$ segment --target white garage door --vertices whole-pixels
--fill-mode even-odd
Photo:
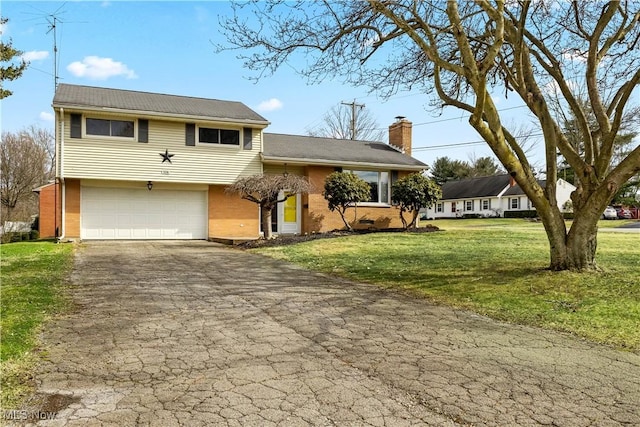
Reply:
[[[203,191],[187,191],[111,188],[81,187],[81,238],[86,239],[205,239],[207,235],[207,193]]]

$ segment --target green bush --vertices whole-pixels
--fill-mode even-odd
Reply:
[[[504,218],[536,218],[538,215],[536,210],[527,210],[525,211],[505,211],[504,214]]]
[[[33,229],[29,234],[30,234],[30,240],[38,240],[39,238],[39,231],[37,229]]]

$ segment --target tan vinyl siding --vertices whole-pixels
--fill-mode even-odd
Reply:
[[[70,115],[65,110],[64,145],[64,177],[92,179],[127,180],[163,182],[180,182],[218,184],[230,184],[239,177],[262,173],[262,164],[260,159],[261,143],[261,130],[253,129],[253,145],[251,150],[243,150],[241,146],[227,146],[207,145],[185,146],[185,122],[149,120],[148,143],[137,143],[137,125],[134,139],[127,138],[86,136],[85,131],[85,121],[83,116],[83,139],[70,138]],[[90,113],[90,118],[105,118],[119,120],[136,120],[136,117],[114,116],[106,116]],[[223,126],[215,123],[198,123],[204,126],[238,129],[241,133],[244,126],[231,127],[227,124]],[[161,154],[167,150],[173,155],[171,163],[163,162]]]

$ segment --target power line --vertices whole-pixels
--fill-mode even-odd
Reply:
[[[444,144],[426,147],[416,147],[412,148],[412,151],[423,151],[434,150],[444,148],[467,146],[486,144],[486,141],[482,140],[465,142],[458,143]],[[542,133],[538,133],[532,134],[526,135],[529,137],[542,136]]]

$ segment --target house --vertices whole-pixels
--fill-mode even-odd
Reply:
[[[505,216],[505,212],[522,211],[532,211],[536,209],[524,192],[511,176],[507,174],[493,176],[479,177],[447,182],[442,185],[442,199],[434,206],[426,210],[426,218],[457,218],[466,216],[499,217]],[[577,188],[562,179],[557,180],[557,191],[558,207],[563,211],[566,202],[570,200],[571,193]],[[546,180],[540,180],[539,183],[543,188],[546,184]]]
[[[224,190],[237,179],[261,173],[292,173],[307,177],[315,188],[311,193],[290,198],[278,206],[273,226],[277,233],[302,233],[321,232],[343,227],[338,213],[329,211],[322,195],[324,179],[334,170],[353,171],[372,184],[372,200],[358,206],[354,227],[400,227],[398,210],[390,204],[390,187],[393,181],[409,173],[424,170],[426,165],[411,157],[411,122],[403,119],[390,125],[390,144],[264,133],[269,121],[240,102],[83,86],[60,84],[54,98],[56,149],[56,183],[40,188],[40,195],[45,198],[43,217],[55,218],[42,237],[53,231],[60,239],[249,239],[259,237],[261,232],[258,206]]]

